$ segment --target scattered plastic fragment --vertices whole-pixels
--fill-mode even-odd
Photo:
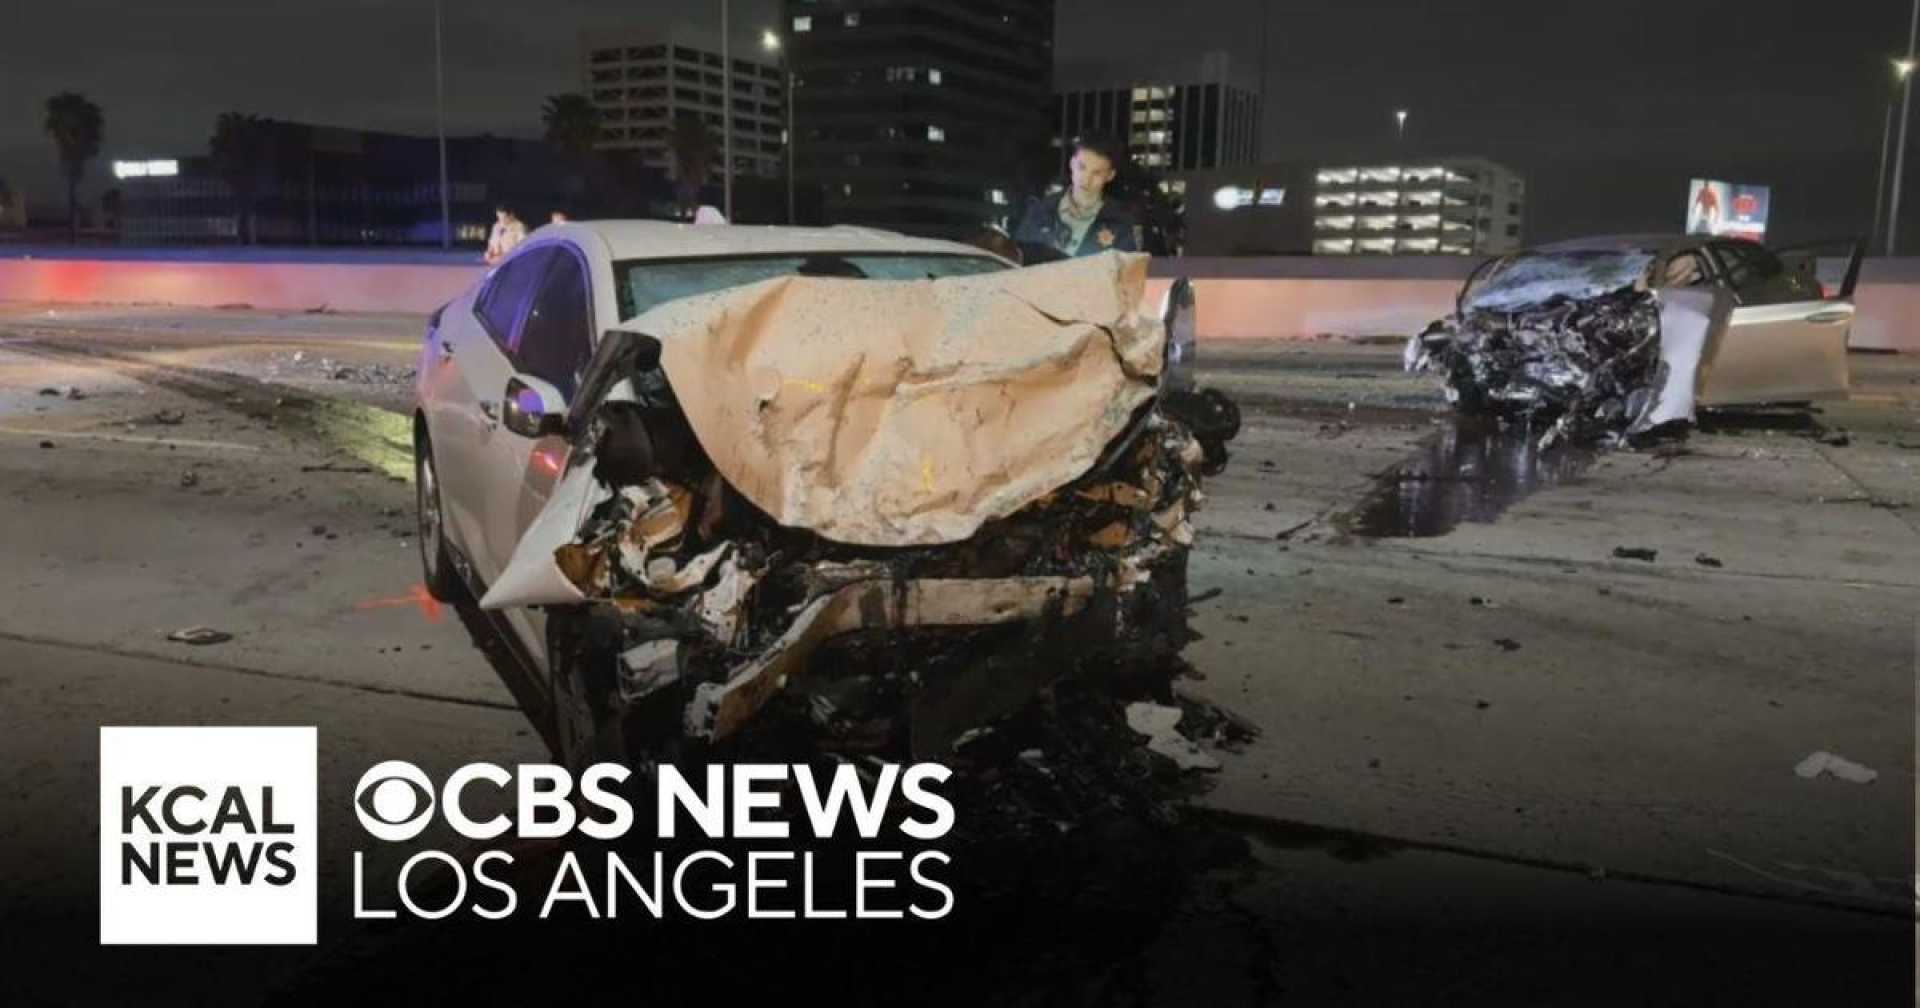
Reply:
[[[1218,759],[1202,751],[1195,743],[1178,733],[1175,728],[1182,716],[1181,709],[1147,702],[1134,702],[1125,709],[1129,729],[1148,737],[1147,749],[1169,759],[1183,770],[1218,770],[1221,764]]]
[[[1826,751],[1815,751],[1795,766],[1794,773],[1804,779],[1814,779],[1824,773],[1850,783],[1861,784],[1870,784],[1879,776],[1877,771]]]
[[[1657,550],[1648,548],[1619,546],[1614,548],[1612,556],[1619,559],[1629,559],[1650,562],[1656,561]]]
[[[233,640],[233,634],[203,626],[197,626],[175,631],[166,636],[169,641],[177,642],[200,646],[223,643]]]

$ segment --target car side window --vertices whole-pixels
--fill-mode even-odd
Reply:
[[[1661,278],[1661,285],[1669,287],[1682,287],[1706,284],[1712,280],[1712,274],[1702,254],[1695,251],[1684,251],[1673,255],[1665,264]]]
[[[551,252],[542,248],[514,257],[498,267],[476,299],[474,312],[503,354],[511,358],[517,329],[528,302],[551,259]]]
[[[580,371],[591,355],[591,324],[586,275],[579,258],[567,252],[556,250],[535,294],[513,347],[512,358],[519,369],[551,383],[567,397],[572,398]]]
[[[1752,303],[1768,300],[1768,295],[1776,291],[1785,272],[1784,267],[1772,253],[1759,246],[1730,243],[1712,245],[1712,250],[1724,269],[1728,284],[1743,302]]]

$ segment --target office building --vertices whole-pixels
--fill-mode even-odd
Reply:
[[[1053,173],[1048,109],[1051,91],[1053,4],[1048,0],[786,0],[783,27],[795,80],[796,154],[801,181],[822,189],[827,222],[866,225],[923,235],[957,238],[975,236],[987,222],[1007,222],[1025,194],[1038,193]]]
[[[1181,172],[1250,165],[1259,161],[1260,106],[1256,82],[1233,65],[1224,51],[1207,53],[1195,63],[1144,69],[1131,61],[1060,70],[1056,99],[1057,145],[1064,150],[1077,137],[1095,133],[1125,144],[1130,158],[1143,167],[1159,172]]]
[[[1487,159],[1475,157],[1375,159],[1260,164],[1243,168],[1178,173],[1166,182],[1183,201],[1184,252],[1191,255],[1387,255],[1402,254],[1485,255],[1517,250],[1524,239],[1525,183],[1515,172]]]
[[[1483,158],[1447,158],[1427,160],[1391,160],[1340,163],[1317,168],[1313,180],[1314,253],[1319,254],[1496,254],[1519,249],[1522,240],[1525,198],[1524,181],[1513,171]]]
[[[675,171],[669,138],[674,120],[682,115],[699,116],[717,140],[724,139],[727,82],[723,74],[719,35],[676,26],[670,30],[587,32],[580,37],[582,89],[602,115],[602,149],[637,152],[642,162],[672,176]],[[735,43],[732,53],[733,154],[736,176],[777,176],[785,171],[786,89],[779,66],[756,58],[768,55],[759,48]],[[710,182],[720,180],[722,158],[713,158]]]

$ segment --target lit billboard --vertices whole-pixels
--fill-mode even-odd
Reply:
[[[1758,241],[1764,240],[1770,204],[1770,187],[1692,178],[1690,184],[1686,222],[1686,233],[1743,238]]]

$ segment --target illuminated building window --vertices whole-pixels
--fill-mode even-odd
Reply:
[[[946,136],[943,127],[933,125],[929,125],[926,132],[927,140],[931,142],[945,142]]]
[[[1218,189],[1213,193],[1212,200],[1217,209],[1228,211],[1251,205],[1254,199],[1253,189],[1236,186],[1226,186]]]
[[[810,32],[812,27],[812,20],[811,16],[796,16],[793,20],[793,29],[796,33],[801,32]]]
[[[843,26],[849,28],[858,27],[860,23],[860,14],[856,11],[849,11],[844,14],[843,21]]]

